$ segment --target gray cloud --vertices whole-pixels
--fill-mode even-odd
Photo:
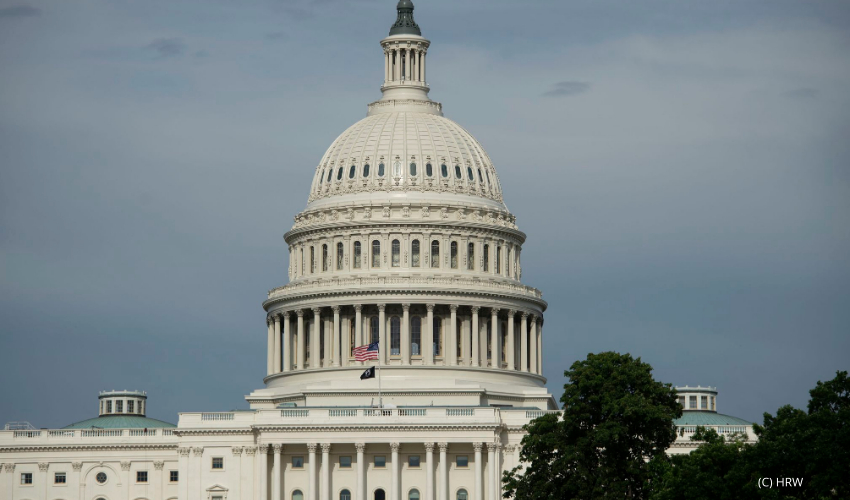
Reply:
[[[566,96],[579,94],[585,92],[590,89],[590,84],[586,82],[574,81],[562,81],[555,84],[553,89],[548,91],[543,94],[544,96],[553,97]]]
[[[803,87],[788,91],[785,95],[791,99],[802,100],[808,100],[815,99],[820,96],[820,91],[816,89],[807,87]]]
[[[0,8],[0,18],[27,17],[33,17],[41,15],[41,9],[35,7],[24,5],[19,5],[4,8]]]
[[[161,58],[165,58],[180,55],[185,51],[186,47],[184,41],[180,38],[161,38],[155,40],[149,44],[146,48],[156,51]]]

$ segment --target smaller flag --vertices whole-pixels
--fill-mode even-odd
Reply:
[[[373,366],[367,369],[361,374],[360,379],[363,380],[371,378],[375,378],[376,374],[375,373],[375,367]]]
[[[355,356],[355,361],[378,360],[379,342],[374,342],[366,345],[355,347],[353,351]]]

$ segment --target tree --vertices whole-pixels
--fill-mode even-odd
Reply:
[[[682,411],[672,386],[653,380],[651,366],[626,354],[606,352],[598,354],[589,354],[586,360],[575,362],[565,374],[568,379],[561,401],[564,408],[562,414],[548,414],[533,421],[525,427],[527,434],[523,439],[520,460],[527,465],[504,473],[505,498],[513,497],[518,500],[585,499],[624,498],[641,499],[648,498],[648,482],[652,475],[651,463],[666,459],[665,451],[676,438],[673,419],[681,416]]]

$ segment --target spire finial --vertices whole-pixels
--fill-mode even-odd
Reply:
[[[389,35],[416,35],[421,36],[421,30],[414,20],[413,15],[414,6],[411,0],[399,0],[397,7],[397,19],[390,29]]]

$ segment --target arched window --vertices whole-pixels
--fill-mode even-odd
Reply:
[[[350,351],[349,356],[353,358],[354,357],[353,350],[356,346],[356,322],[354,318],[351,318],[349,322],[349,335],[350,339],[349,343]]]
[[[338,242],[337,245],[337,270],[342,270],[343,268],[344,256],[344,245],[342,242]]]
[[[411,318],[411,354],[415,356],[421,354],[420,345],[421,347],[421,319],[418,315]]]
[[[370,319],[370,339],[369,343],[379,342],[379,316],[372,316]]]
[[[456,500],[469,500],[467,490],[463,489],[459,489],[457,493]]]
[[[374,493],[374,500],[386,500],[385,490],[381,489],[376,489]]]
[[[393,164],[393,175],[396,177],[400,177],[402,172],[402,166],[400,161],[395,161]]]
[[[443,163],[442,165],[441,163],[441,174],[443,178],[449,177],[448,176],[448,170],[447,165]]]
[[[398,316],[394,316],[390,319],[391,347],[391,355],[400,355],[400,319]]]
[[[461,169],[459,165],[455,165],[455,173],[456,179],[461,179],[462,177]]]
[[[467,259],[467,270],[474,270],[474,258],[475,260],[474,243],[469,242],[468,246]]]
[[[370,169],[370,165],[368,163],[364,165],[363,172],[363,177],[365,178],[369,176]]]
[[[418,239],[417,240],[413,240],[411,245],[412,267],[420,267],[420,243]]]
[[[436,317],[433,320],[433,352],[434,356],[442,356],[442,318]]]
[[[495,272],[498,274],[502,273],[501,272],[501,253],[502,247],[497,245],[495,255]]]
[[[351,494],[349,490],[348,489],[344,489],[340,492],[339,499],[340,500],[351,500]]]
[[[341,165],[338,170],[337,177],[338,182],[340,180],[341,180],[343,172],[343,168]]]
[[[483,181],[482,172],[480,168],[478,170],[478,177],[480,182],[483,183]]]
[[[322,271],[327,273],[328,269],[328,248],[327,244],[323,244],[322,247]]]
[[[304,248],[300,249],[300,253],[301,269],[301,275],[305,274],[304,273],[304,260],[303,249]]]
[[[416,176],[417,174],[417,167],[415,162],[411,162],[410,165],[410,175],[412,176]]]
[[[354,263],[353,267],[357,269],[361,268],[361,242],[355,240],[354,247]]]
[[[380,177],[383,177],[384,175],[385,166],[383,162],[379,163],[377,175]]]
[[[292,500],[304,500],[304,496],[301,490],[295,490],[292,494]]]
[[[458,269],[458,246],[457,242],[453,241],[450,245],[450,260],[452,269]]]
[[[409,492],[408,499],[409,500],[420,500],[420,494],[418,490],[417,489],[413,489]]]
[[[356,171],[356,167],[355,165],[351,165],[350,167],[349,174],[349,178],[352,179],[354,178]]]
[[[315,262],[315,247],[311,246],[310,249],[310,271],[311,273],[315,273],[316,269]]]
[[[433,175],[433,170],[432,165],[429,161],[427,164],[426,162],[426,174],[428,177],[432,177]]]
[[[471,168],[472,167],[467,167],[468,180],[470,181],[474,181],[473,172]]]
[[[328,169],[327,182],[330,182],[332,178],[333,169],[331,168],[332,169]]]
[[[431,244],[431,263],[430,268],[439,268],[439,240],[433,240]]]
[[[485,272],[489,272],[489,246],[490,245],[486,244],[483,247],[483,271]]]
[[[392,248],[391,246],[392,254],[392,267],[400,267],[400,241],[396,239],[392,241]]]
[[[376,268],[380,267],[380,240],[373,240],[372,245],[372,252],[371,267]]]

